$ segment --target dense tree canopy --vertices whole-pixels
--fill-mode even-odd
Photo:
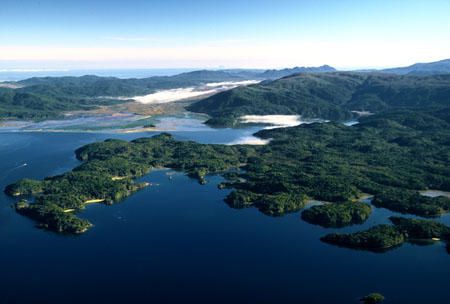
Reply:
[[[105,203],[113,203],[131,194],[143,186],[133,183],[134,179],[147,173],[154,167],[167,167],[183,171],[205,184],[208,174],[222,173],[227,180],[219,187],[233,189],[225,201],[234,208],[255,207],[269,215],[277,216],[303,208],[309,199],[321,200],[340,204],[313,208],[305,212],[304,219],[326,226],[340,226],[363,222],[370,215],[370,206],[356,202],[364,192],[374,196],[374,205],[398,211],[425,216],[437,216],[450,210],[450,199],[443,197],[431,198],[423,197],[418,191],[423,189],[450,190],[450,148],[449,111],[415,111],[405,110],[371,116],[361,120],[360,124],[350,127],[335,123],[318,123],[290,128],[259,131],[256,136],[273,139],[266,146],[234,146],[201,144],[193,142],[175,141],[170,134],[163,134],[150,138],[143,138],[132,141],[112,140],[86,145],[76,151],[77,158],[85,162],[71,172],[41,181],[24,180],[7,187],[6,191],[12,195],[30,194],[36,196],[36,202],[28,208],[21,208],[23,213],[34,209],[43,215],[48,205],[61,207],[59,216],[63,217],[67,209],[81,210],[86,201],[97,199]],[[56,210],[51,209],[52,224]],[[45,217],[34,215],[40,221]]]
[[[450,101],[450,75],[420,76],[405,76],[382,74],[338,72],[334,73],[312,74],[301,74],[289,76],[278,80],[240,88],[220,93],[203,100],[188,107],[190,111],[206,113],[213,117],[207,123],[218,126],[232,126],[239,123],[239,118],[243,115],[297,114],[307,118],[317,118],[335,120],[344,120],[358,115],[354,111],[362,111],[377,112],[393,109],[442,107],[448,105]]]
[[[196,86],[211,82],[218,82],[247,79],[242,75],[220,71],[195,71],[172,76],[162,76],[137,79],[121,79],[113,77],[84,76],[80,77],[54,77],[30,78],[13,84],[20,88],[0,88],[0,118],[35,119],[62,118],[64,112],[76,110],[91,110],[103,105],[109,105],[126,102],[124,99],[112,99],[108,97],[129,97],[153,93],[157,90]]]
[[[441,239],[449,244],[450,240],[450,228],[442,224],[429,220],[416,219],[397,217],[391,217],[390,220],[395,225],[378,225],[364,231],[347,234],[333,233],[322,237],[322,241],[332,244],[344,247],[380,252],[388,250],[400,245],[408,241],[436,241]]]

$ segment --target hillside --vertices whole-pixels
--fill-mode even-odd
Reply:
[[[5,88],[0,88],[0,118],[32,119],[39,120],[54,118],[62,118],[62,113],[67,111],[80,110],[91,110],[102,105],[112,105],[123,101],[107,99],[91,99],[79,96],[70,97],[58,90],[53,88],[39,86],[35,88],[35,93],[33,90],[21,89],[16,90]]]
[[[90,75],[79,77],[46,77],[32,78],[10,84],[20,88],[0,87],[0,118],[38,119],[59,118],[64,111],[93,109],[98,106],[125,102],[122,100],[112,100],[103,96],[132,96],[149,94],[158,90],[197,86],[208,83],[255,79],[266,80],[259,84],[223,92],[201,101],[189,107],[190,111],[206,113],[213,117],[208,124],[219,126],[235,126],[240,116],[250,114],[262,115],[267,114],[299,114],[308,118],[321,118],[333,120],[344,120],[356,116],[352,111],[364,111],[377,112],[392,108],[403,108],[429,106],[441,106],[450,100],[450,75],[397,75],[390,73],[365,73],[335,72],[331,66],[318,67],[260,71],[256,70],[242,70],[214,71],[202,70],[171,76],[158,76],[139,79],[135,78],[123,79],[112,77],[101,77]],[[276,80],[269,79],[285,75],[290,75]],[[441,61],[442,66],[450,61]],[[426,65],[436,66],[438,62]]]
[[[0,118],[35,119],[60,118],[65,111],[93,109],[101,105],[107,105],[124,102],[124,100],[113,100],[103,97],[129,97],[149,94],[159,90],[198,86],[209,83],[249,80],[257,79],[262,80],[269,78],[288,75],[297,72],[324,71],[332,67],[325,66],[316,68],[299,68],[267,71],[259,70],[226,70],[220,71],[202,70],[184,73],[172,76],[157,76],[145,78],[136,78],[124,79],[113,77],[102,77],[91,75],[76,77],[69,76],[63,77],[35,77],[16,82],[7,83],[0,87]]]
[[[338,72],[334,73],[314,74],[299,74],[273,81],[236,89],[220,93],[193,104],[187,108],[195,112],[208,113],[212,118],[207,123],[218,126],[232,126],[237,124],[240,116],[244,115],[293,114],[301,115],[306,118],[318,118],[334,120],[344,120],[355,116],[354,111],[361,111],[378,112],[389,109],[402,108],[439,107],[450,103],[450,75],[432,76],[404,76],[385,74],[353,73]]]
[[[79,110],[89,110],[101,105],[107,105],[126,102],[122,100],[115,100],[102,97],[107,96],[132,96],[149,94],[157,90],[194,86],[212,82],[237,81],[245,79],[240,76],[221,71],[211,71],[201,70],[172,76],[154,77],[139,79],[123,79],[112,77],[101,77],[89,75],[80,77],[50,77],[32,78],[13,83],[20,87],[16,89],[6,88],[0,88],[0,118],[36,119],[59,118],[64,111]]]
[[[105,96],[131,96],[150,93],[157,89],[168,89],[184,87],[195,86],[211,82],[234,81],[243,80],[243,77],[222,71],[215,71],[201,70],[170,76],[157,76],[146,78],[136,79],[138,78],[123,79],[112,77],[102,77],[89,75],[78,77],[54,77],[32,78],[17,82],[26,87],[22,90],[34,92],[51,87],[60,91],[65,94],[70,95],[90,97]]]

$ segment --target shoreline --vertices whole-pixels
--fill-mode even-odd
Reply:
[[[177,131],[178,130],[176,122],[167,124],[160,126],[156,125],[162,120],[169,119],[190,119],[199,123],[203,124],[208,117],[202,114],[192,113],[185,111],[170,111],[165,113],[150,115],[146,114],[125,112],[114,112],[110,114],[89,112],[85,113],[67,113],[65,117],[61,119],[51,119],[40,121],[8,119],[10,120],[0,120],[0,133],[14,133],[18,132],[31,133],[37,132],[60,133],[103,133],[118,134]],[[155,127],[145,127],[150,124]]]

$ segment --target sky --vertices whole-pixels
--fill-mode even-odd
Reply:
[[[277,68],[299,66],[316,66],[326,64],[342,69],[379,68],[409,65],[418,62],[428,62],[450,58],[450,0],[353,0],[246,0],[228,0],[224,1],[206,0],[53,0],[0,0],[0,70],[10,69],[159,68]]]

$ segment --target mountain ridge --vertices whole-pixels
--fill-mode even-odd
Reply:
[[[423,75],[447,74],[450,73],[450,59],[445,59],[443,60],[426,63],[416,63],[409,66],[385,69],[381,70],[382,72],[389,73],[399,74],[404,75],[406,74]]]
[[[443,107],[450,104],[450,75],[415,76],[411,75],[401,75],[382,73],[364,73],[337,72],[333,73],[313,74],[301,74],[293,75],[273,81],[234,89],[214,95],[199,101],[187,107],[189,111],[205,113],[212,117],[207,123],[216,126],[234,126],[238,124],[241,116],[246,115],[269,115],[273,114],[300,115],[306,118],[317,118],[342,121],[353,118],[357,115],[353,111],[378,112],[393,108]]]

